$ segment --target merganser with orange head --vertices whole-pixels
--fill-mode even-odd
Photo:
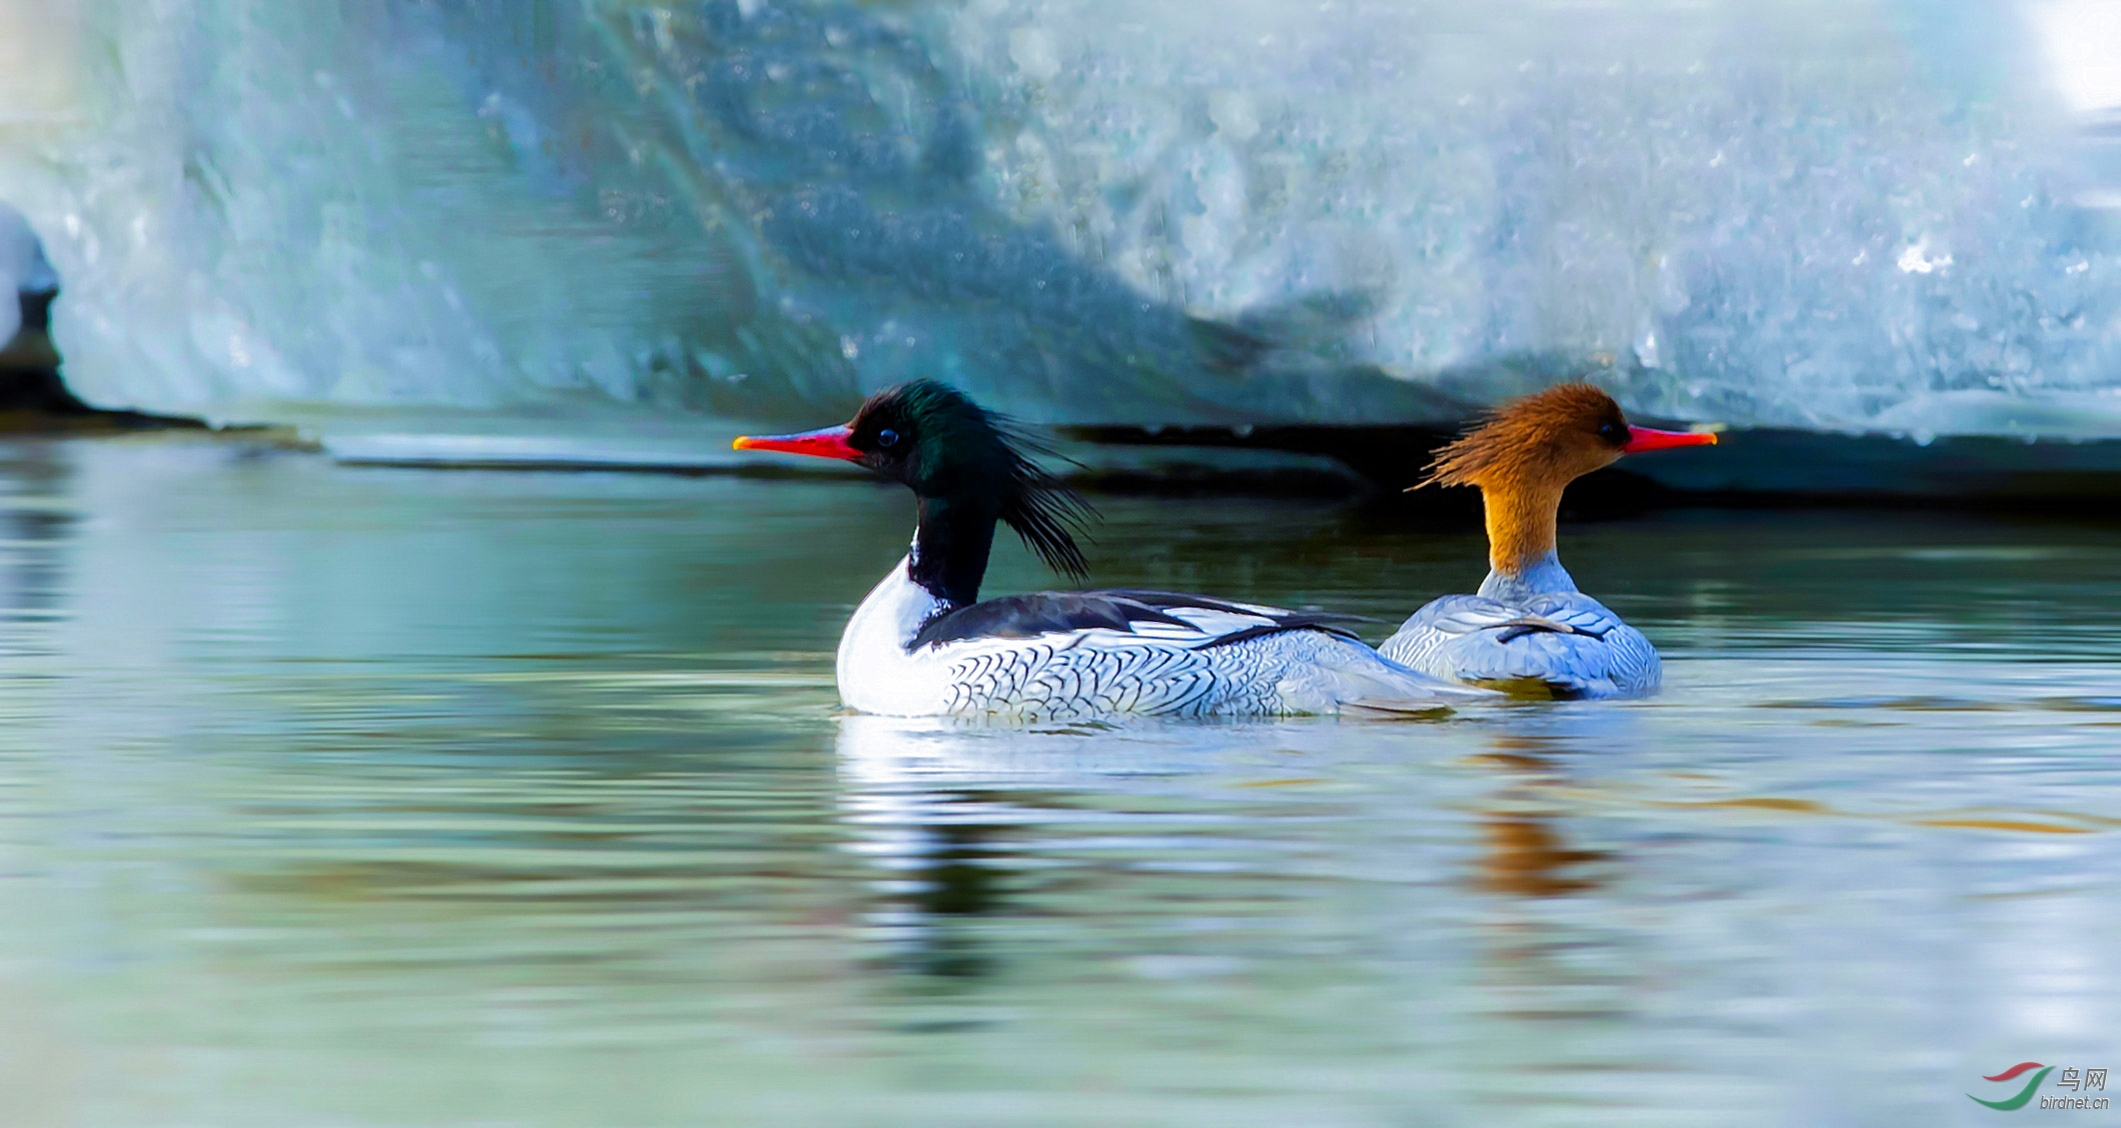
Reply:
[[[1475,595],[1442,596],[1419,610],[1379,649],[1385,656],[1420,671],[1462,683],[1566,699],[1644,695],[1656,691],[1661,681],[1661,660],[1648,640],[1598,601],[1580,592],[1557,558],[1558,509],[1566,485],[1629,454],[1717,442],[1715,434],[1664,431],[1630,425],[1615,400],[1598,388],[1581,383],[1559,386],[1505,405],[1438,453],[1421,485],[1474,486],[1483,492],[1492,570]]]
[[[997,523],[1008,524],[1051,568],[1079,579],[1087,568],[1071,533],[1089,511],[1030,457],[1040,448],[1013,425],[941,382],[917,381],[872,395],[847,425],[794,435],[738,438],[735,447],[849,460],[913,489],[920,513],[911,551],[862,601],[842,634],[836,676],[843,703],[860,712],[897,716],[988,715],[1035,722],[1100,720],[1129,714],[1207,716],[1424,712],[1487,693],[1415,672],[1383,658],[1353,635],[1339,617],[1167,592],[1131,590],[1044,592],[978,601]]]

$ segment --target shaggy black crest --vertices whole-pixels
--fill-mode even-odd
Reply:
[[[1006,523],[1049,567],[1077,581],[1087,577],[1087,563],[1075,538],[1095,512],[1077,494],[1043,468],[1036,458],[1053,455],[1050,446],[1009,417],[983,408],[955,388],[937,381],[919,380],[878,392],[867,400],[852,421],[850,443],[863,454],[860,463],[910,486],[923,501],[925,518],[931,510],[966,509]],[[984,570],[983,550],[978,565]]]
[[[1088,565],[1074,536],[1079,533],[1087,536],[1086,526],[1096,515],[1092,506],[1033,459],[1037,457],[1054,457],[1051,447],[1042,439],[1023,430],[1014,420],[989,414],[989,423],[996,428],[1011,456],[1009,476],[1013,488],[999,516],[1017,534],[1023,543],[1051,568],[1077,582],[1088,579]]]

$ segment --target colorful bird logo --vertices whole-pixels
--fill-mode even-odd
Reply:
[[[1983,1077],[1985,1081],[1996,1082],[2009,1081],[2029,1071],[2038,1071],[2015,1096],[1999,1101],[1989,1101],[1968,1094],[1970,1099],[1989,1108],[2005,1111],[2017,1110],[2028,1103],[2041,1083],[2055,1067],[2043,1065],[2037,1062],[2022,1062],[1996,1075]]]

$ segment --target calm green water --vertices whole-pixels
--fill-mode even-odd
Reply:
[[[1896,1125],[1977,1122],[1988,1074],[2020,1061],[2120,1068],[2121,528],[1924,515],[1676,513],[1565,530],[1575,573],[1666,652],[1668,691],[1652,702],[1495,707],[1432,723],[1259,723],[1023,733],[839,716],[829,654],[848,609],[903,550],[912,504],[902,491],[852,483],[356,470],[209,444],[0,446],[0,1125],[149,1128],[764,1125]],[[1427,595],[1479,580],[1479,542],[1310,505],[1105,499],[1098,579],[1401,616]],[[989,590],[1048,582],[1012,547]]]

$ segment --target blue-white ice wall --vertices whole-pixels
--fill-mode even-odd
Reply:
[[[2098,67],[2068,54],[2105,31],[2085,0],[1807,0],[1569,3],[1546,0],[910,0],[853,4],[772,0],[0,0],[0,194],[30,214],[67,284],[56,329],[82,391],[107,401],[240,414],[283,401],[493,403],[635,400],[698,411],[795,418],[913,374],[950,377],[1019,412],[1051,420],[1371,419],[1497,396],[1571,370],[1595,371],[1642,411],[1736,422],[1921,429],[1932,415],[2020,401],[2093,414],[2121,407],[2121,270],[2110,231]]]

